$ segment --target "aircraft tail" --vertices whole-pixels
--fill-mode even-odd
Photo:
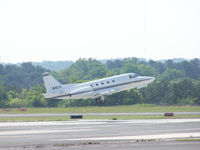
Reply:
[[[46,93],[55,93],[56,92],[61,91],[62,87],[62,84],[59,82],[51,75],[47,72],[46,72],[44,73],[43,74],[43,78],[46,90]]]

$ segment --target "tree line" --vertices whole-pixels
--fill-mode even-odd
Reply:
[[[41,74],[47,71],[49,72],[62,83],[73,83],[77,82],[80,83],[92,80],[119,74],[131,72],[136,73],[140,75],[153,76],[157,79],[148,86],[140,90],[140,95],[135,94],[139,91],[135,89],[118,93],[112,95],[106,96],[106,105],[112,106],[113,105],[127,105],[141,103],[145,103],[161,105],[200,105],[200,59],[195,59],[188,61],[183,61],[178,63],[174,63],[173,60],[168,60],[164,63],[157,61],[149,60],[151,61],[142,61],[135,57],[131,58],[127,58],[120,60],[108,60],[105,65],[94,59],[79,59],[69,67],[57,72],[45,69],[39,66],[35,66],[31,63],[24,63],[20,66],[12,65],[0,65],[0,107],[57,107],[84,106],[97,105],[93,99],[79,100],[59,100],[51,99],[45,100],[42,94],[45,90]]]

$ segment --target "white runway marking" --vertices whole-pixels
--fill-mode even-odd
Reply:
[[[54,141],[100,141],[117,140],[136,140],[147,139],[145,140],[152,139],[168,139],[181,138],[185,138],[194,137],[192,138],[200,137],[200,132],[197,132],[193,133],[181,133],[169,134],[165,134],[149,135],[133,136],[123,136],[107,137],[98,137],[94,138],[96,137],[90,138],[81,138],[67,139],[63,139],[51,140]]]
[[[55,133],[70,132],[74,132],[89,131],[95,131],[95,129],[78,129],[76,130],[28,130],[12,131],[2,131],[0,132],[0,136],[13,135],[19,135],[32,134],[36,134],[51,133]]]
[[[50,121],[48,122],[0,122],[0,127],[17,126],[56,126],[63,125],[61,126],[74,125],[79,125],[81,124],[86,125],[90,124],[89,125],[106,124],[106,122],[96,122],[84,121],[86,122],[78,121]]]

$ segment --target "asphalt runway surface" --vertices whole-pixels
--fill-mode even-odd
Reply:
[[[200,139],[200,119],[147,119],[145,120],[80,120],[70,121],[36,122],[0,122],[0,150],[22,150],[20,149],[27,150],[33,149],[42,150],[50,150],[65,149],[70,150],[74,149],[81,150],[93,150],[91,149],[100,150],[104,149],[107,150],[118,150],[122,149],[131,150],[135,149],[142,150],[195,150],[199,149],[200,145],[200,141],[195,139]],[[189,139],[187,138],[194,140],[182,141],[179,139]]]
[[[84,116],[148,116],[155,115],[162,116],[165,114],[162,112],[146,112],[142,113],[78,113]],[[0,114],[0,118],[15,117],[57,117],[68,116],[75,115],[75,113],[40,113],[42,114],[38,113],[40,114]],[[200,115],[200,112],[174,112],[174,115]]]

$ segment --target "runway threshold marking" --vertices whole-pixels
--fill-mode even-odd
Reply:
[[[100,141],[117,140],[138,140],[147,139],[145,140],[152,139],[170,139],[179,138],[183,138],[194,137],[192,138],[200,137],[200,132],[194,132],[190,133],[181,133],[169,134],[165,134],[149,135],[133,136],[122,136],[106,137],[98,137],[94,138],[96,137],[90,138],[80,138],[68,139],[64,139],[50,140],[53,141]]]

